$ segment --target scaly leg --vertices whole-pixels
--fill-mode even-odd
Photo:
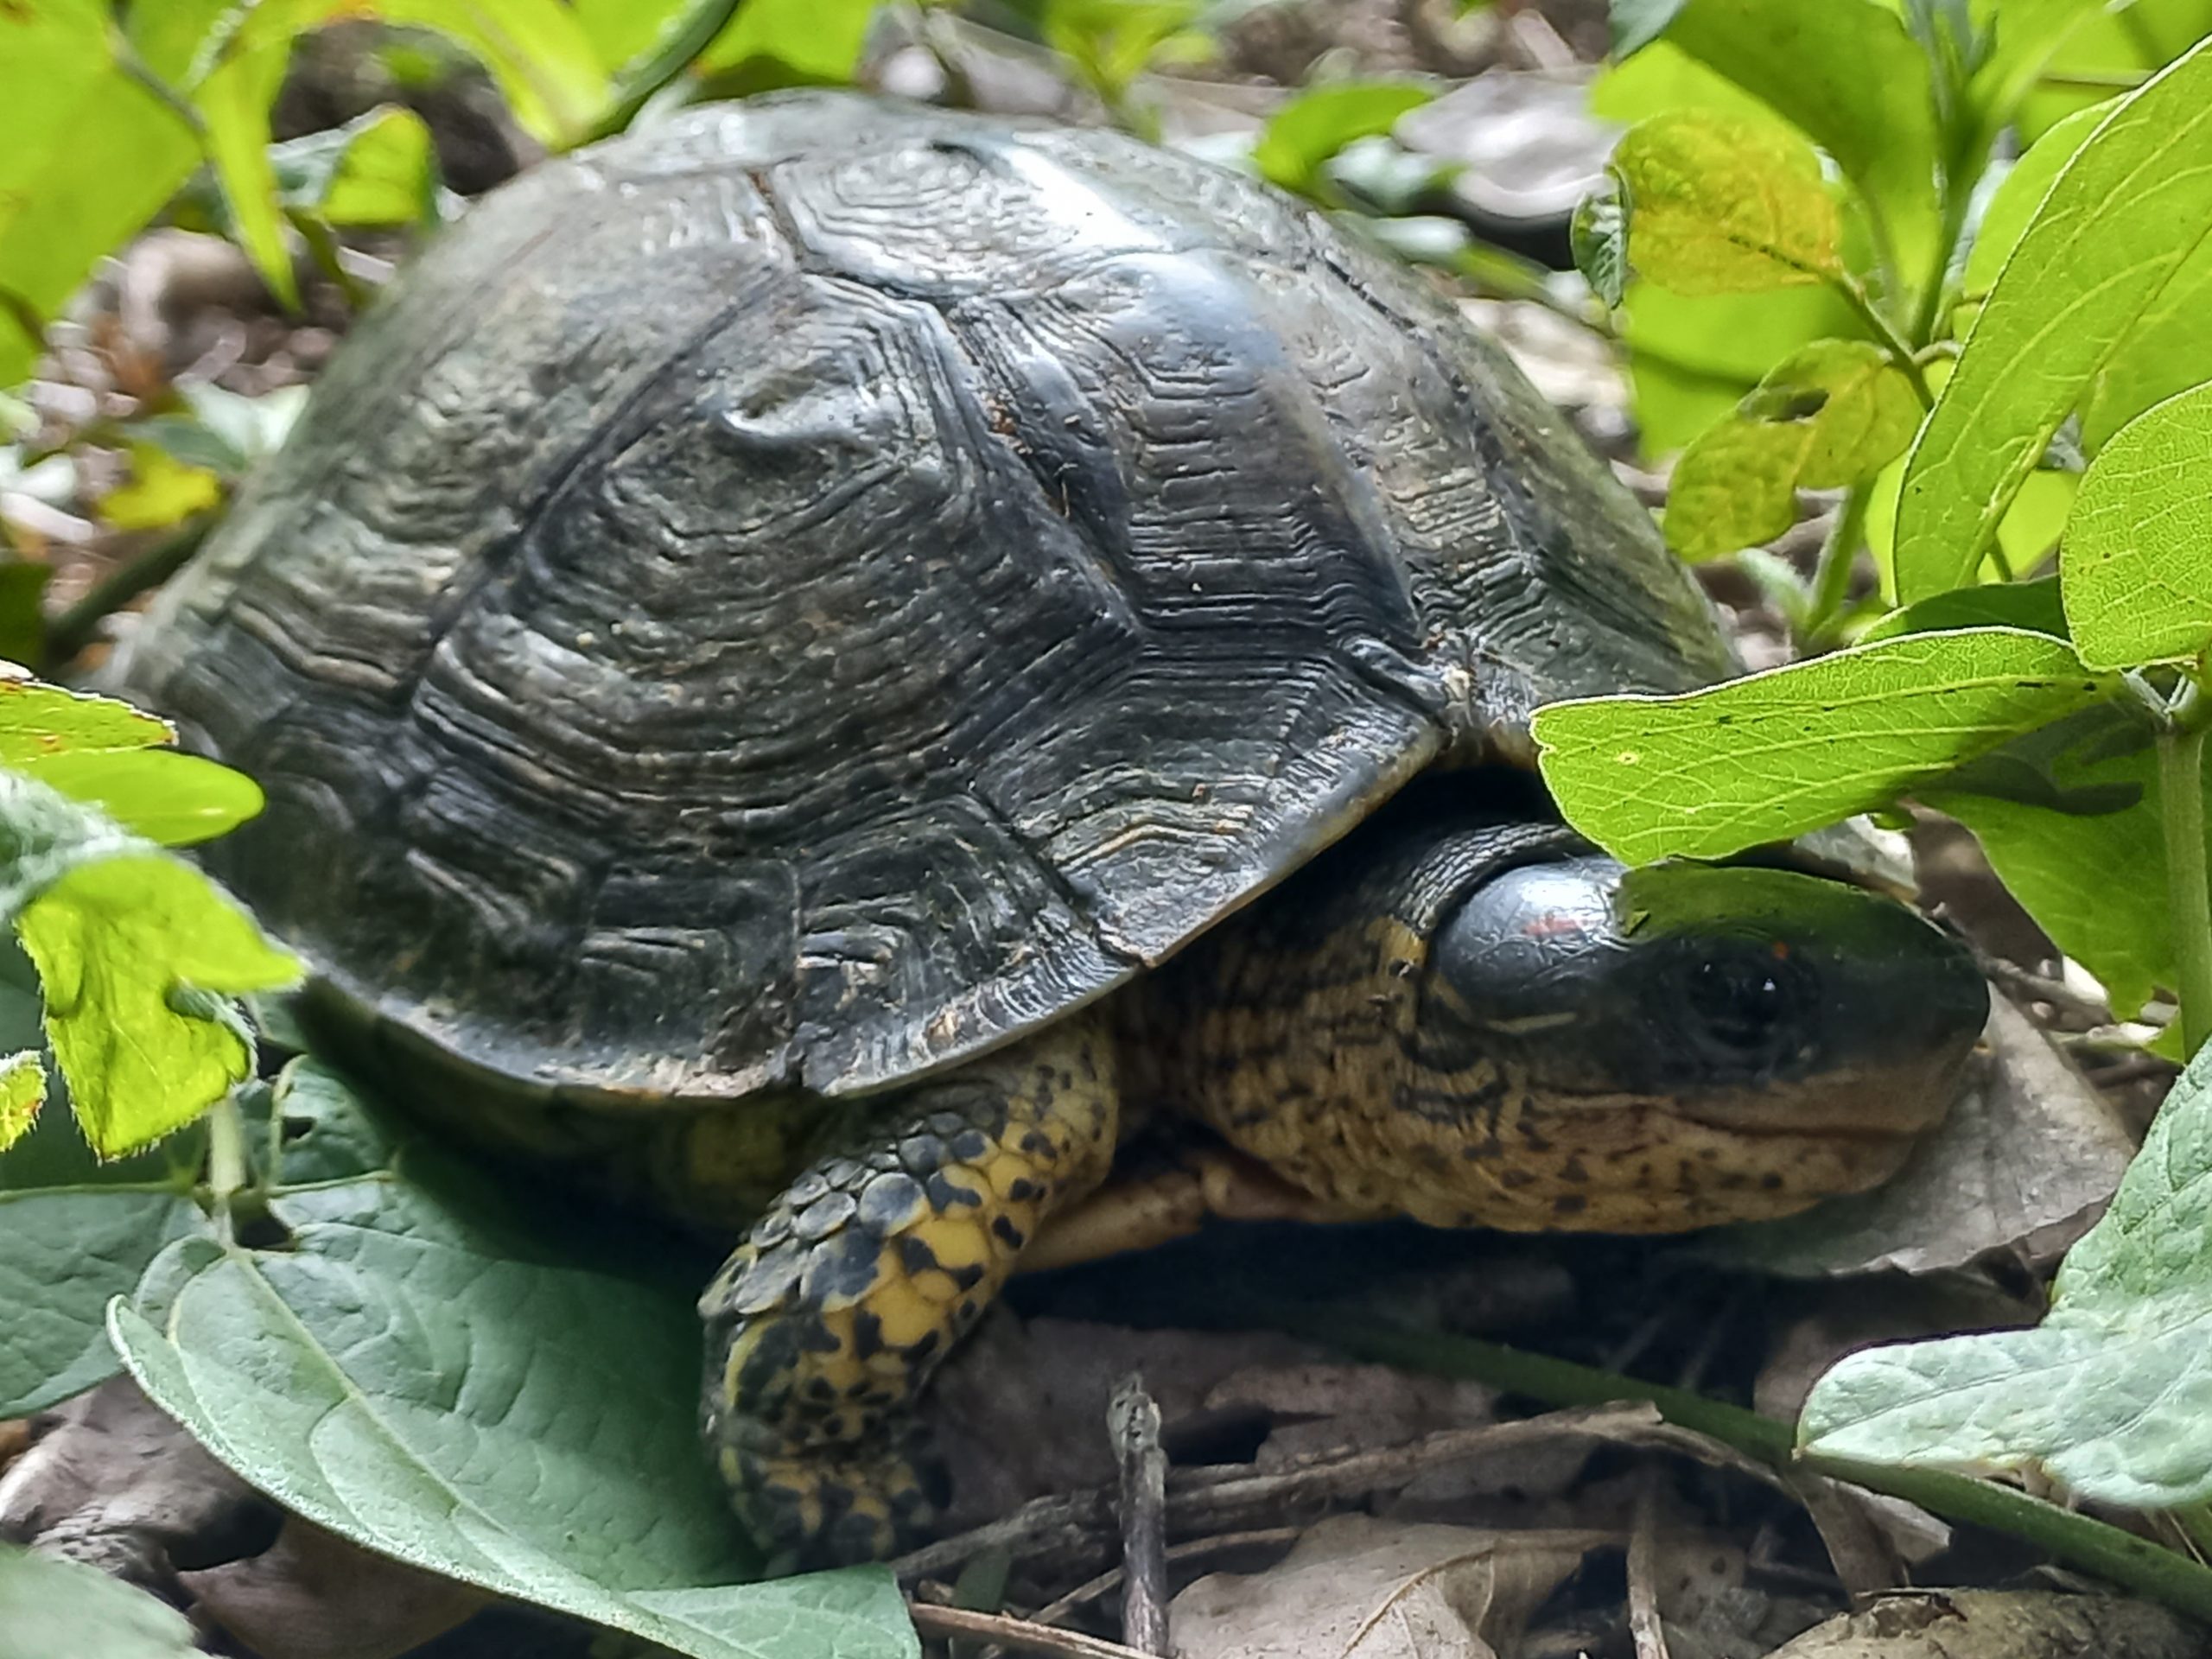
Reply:
[[[1084,1015],[862,1114],[850,1142],[805,1171],[753,1227],[701,1300],[709,1336],[703,1428],[741,1516],[781,1565],[811,1566],[893,1554],[927,1525],[941,1499],[912,1424],[912,1407],[938,1363],[982,1314],[1048,1214],[1090,1192],[1106,1173],[1115,1147],[1118,1097],[1112,1039],[1101,1019]]]

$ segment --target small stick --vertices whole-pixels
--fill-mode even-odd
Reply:
[[[1236,1548],[1286,1546],[1295,1543],[1306,1532],[1303,1527],[1286,1526],[1212,1535],[1170,1546],[1166,1552],[1166,1560],[1175,1564]],[[1117,1588],[1123,1576],[1122,1567],[1115,1567],[1083,1583],[1037,1611],[1033,1617],[1039,1624],[1055,1624],[1075,1610]]]
[[[931,1636],[981,1638],[1021,1650],[1061,1656],[1065,1659],[1152,1659],[1135,1649],[1082,1633],[1041,1625],[1008,1616],[938,1605],[909,1599],[906,1608],[918,1632]]]
[[[1160,1414],[1155,1402],[1144,1390],[1141,1376],[1132,1374],[1116,1386],[1109,1405],[1108,1427],[1119,1465],[1119,1503],[1125,1577],[1122,1598],[1122,1628],[1125,1643],[1134,1649],[1164,1659],[1169,1654],[1166,1545],[1166,1457],[1160,1443]]]
[[[1637,1486],[1634,1520],[1626,1554],[1627,1593],[1630,1630],[1637,1659],[1670,1659],[1657,1603],[1656,1483],[1659,1471],[1647,1466]]]

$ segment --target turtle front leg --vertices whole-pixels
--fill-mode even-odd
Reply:
[[[942,1479],[920,1446],[912,1409],[935,1369],[996,1295],[1021,1250],[1052,1211],[1087,1194],[1105,1175],[1115,1148],[1118,1100],[1112,1038],[1102,1019],[1082,1015],[892,1102],[868,1103],[847,1141],[800,1175],[758,1222],[701,1300],[709,1337],[702,1427],[740,1516],[781,1567],[816,1566],[887,1556],[912,1541],[940,1507]]]

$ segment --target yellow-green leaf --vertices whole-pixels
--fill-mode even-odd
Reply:
[[[251,1052],[245,1033],[211,997],[280,988],[298,981],[300,964],[265,939],[247,914],[191,866],[150,849],[142,855],[106,857],[78,865],[46,888],[16,919],[17,934],[40,974],[48,1039],[88,1142],[104,1156],[118,1156],[149,1143],[192,1121],[250,1073]]]
[[[288,309],[297,309],[300,301],[270,154],[270,110],[290,55],[292,40],[287,36],[230,54],[198,86],[193,99],[205,124],[208,153],[238,238],[269,289]]]
[[[1899,595],[1907,603],[1971,579],[2011,502],[2065,416],[2084,399],[2095,376],[2212,228],[2212,41],[2207,41],[2117,105],[2059,174],[2000,274],[1908,460],[1898,515],[1895,562]]]
[[[1689,296],[1736,293],[1825,280],[1839,273],[1840,217],[1811,147],[1774,125],[1694,110],[1658,116],[1630,130],[1610,163],[1630,213],[1629,249],[1632,267],[1654,282]]]
[[[35,1052],[24,1051],[0,1058],[0,1150],[18,1141],[31,1128],[45,1097],[46,1076],[41,1057]]]
[[[1916,282],[1926,272],[1936,251],[1939,229],[1937,137],[1926,58],[1891,4],[1873,0],[1688,0],[1664,32],[1666,41],[1713,68],[1777,111],[1829,154],[1872,207],[1895,261]]]
[[[165,846],[191,845],[219,836],[259,813],[264,801],[261,789],[247,776],[201,757],[164,749],[144,748],[124,752],[70,752],[22,763],[27,774],[73,800],[96,807],[131,832]]]
[[[2117,434],[2088,468],[2065,532],[2060,560],[2061,585],[2069,629],[2082,661],[2093,667],[2120,669],[2195,658],[2212,646],[2212,384],[2162,403]]]
[[[141,441],[130,444],[131,477],[101,499],[100,514],[110,524],[123,530],[165,529],[221,504],[222,483],[213,471],[181,461],[157,444]]]
[[[67,752],[125,752],[172,742],[175,734],[167,722],[116,699],[76,691],[38,682],[14,664],[0,664],[0,766],[22,767]]]
[[[1786,841],[1859,811],[1888,804],[2008,741],[2107,696],[2113,681],[2085,670],[2066,643],[2037,632],[1987,628],[1885,639],[1678,696],[1617,696],[1557,703],[1537,710],[1533,723],[1541,773],[1568,822],[1608,851],[1632,864],[1670,855],[1719,858],[1764,842]]]
[[[1879,347],[1865,341],[1829,340],[1806,346],[1775,367],[1731,416],[1694,440],[1674,472],[1666,517],[1667,540],[1681,556],[1692,560],[1719,556],[1773,539],[1794,523],[1796,490],[1845,486],[1865,480],[1904,450],[1918,425],[1920,407],[1910,385]]]

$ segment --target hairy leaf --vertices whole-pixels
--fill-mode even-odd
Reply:
[[[88,1659],[200,1659],[192,1626],[181,1614],[152,1595],[93,1567],[52,1555],[0,1543],[0,1659],[57,1659],[60,1656],[85,1656]]]
[[[741,1582],[755,1567],[696,1441],[697,1342],[693,1273],[671,1273],[616,1235],[529,1211],[427,1143],[397,1141],[367,1122],[342,1082],[302,1064],[288,1073],[278,1111],[313,1126],[289,1148],[270,1210],[288,1233],[282,1248],[257,1250],[204,1235],[172,1247],[133,1304],[117,1307],[111,1329],[135,1378],[221,1460],[298,1513],[378,1552],[486,1588],[626,1630],[699,1659],[908,1659],[918,1651],[893,1581],[882,1569],[860,1569],[753,1586]]]
[[[2069,1253],[2054,1283],[2052,1311],[2037,1328],[1870,1349],[1845,1358],[1815,1384],[1800,1421],[1800,1446],[1810,1454],[1872,1463],[1977,1471],[2040,1469],[2083,1497],[2133,1509],[2173,1509],[2212,1499],[2212,1049],[2195,1059],[2173,1088],[2104,1217]]]

